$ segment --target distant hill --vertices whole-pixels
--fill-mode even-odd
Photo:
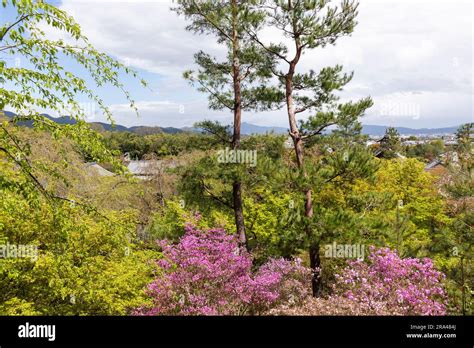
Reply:
[[[288,132],[287,128],[279,127],[266,126],[262,126],[254,125],[249,123],[243,122],[241,125],[241,134],[246,135],[271,133],[272,132],[276,134],[288,134]],[[185,127],[181,128],[181,130],[189,132],[201,132],[202,130],[198,128],[190,127]]]
[[[102,130],[108,131],[127,132],[135,133],[141,135],[148,135],[162,133],[174,134],[184,132],[184,131],[178,128],[168,127],[161,127],[139,126],[135,126],[129,128],[125,126],[117,124],[113,126],[110,124],[102,122],[90,122],[91,125]],[[46,114],[41,115],[57,123],[62,125],[71,124],[75,124],[76,120],[68,116],[63,116],[56,118]],[[33,121],[26,121],[24,122],[19,122],[18,124],[23,126],[32,127]],[[12,112],[8,111],[4,111],[4,113],[8,118],[12,118],[17,115]]]
[[[424,128],[418,129],[403,127],[395,127],[401,135],[427,135],[450,134],[454,134],[459,127],[455,126],[456,127],[434,128]],[[277,134],[287,134],[289,129],[281,127],[273,127],[259,126],[243,122],[242,125],[242,134],[264,134],[272,131]],[[382,136],[384,135],[388,126],[368,125],[363,125],[362,133],[367,135]]]
[[[89,124],[98,126],[99,128],[107,131],[130,132],[142,135],[148,135],[161,133],[174,134],[186,132],[199,132],[197,128],[189,127],[177,128],[173,127],[141,126],[126,127],[118,124],[113,127],[109,124],[101,122],[92,122]],[[401,135],[427,135],[450,134],[454,134],[459,127],[434,128],[426,128],[416,129],[404,127],[395,127]],[[242,135],[263,134],[272,132],[276,134],[288,134],[288,128],[268,126],[260,126],[244,122],[243,121],[241,129]],[[388,127],[376,125],[363,125],[363,133],[368,135],[379,136],[383,136]],[[44,116],[59,124],[74,124],[76,121],[68,116],[64,116],[57,118],[44,114]],[[10,118],[15,116],[14,112],[4,111],[5,115]],[[32,127],[32,121],[19,123],[28,127]]]
[[[434,128],[424,128],[418,129],[403,127],[395,127],[401,135],[427,135],[450,134],[454,134],[459,127],[455,126],[456,127]],[[279,127],[275,127],[259,126],[243,122],[241,132],[246,135],[253,134],[264,134],[269,132],[273,132],[277,134],[288,134],[288,128]],[[388,126],[368,125],[363,125],[362,133],[367,135],[382,136],[384,135]]]
[[[276,134],[287,134],[289,129],[281,127],[276,127],[260,126],[251,124],[244,122],[242,122],[241,129],[241,133],[244,134],[248,135],[253,134],[263,134],[272,132]]]
[[[449,134],[454,134],[459,127],[432,128],[427,128],[415,129],[404,127],[395,127],[400,135],[426,135]],[[368,135],[383,136],[385,132],[388,127],[387,126],[367,125],[363,125],[363,133]]]
[[[170,127],[161,127],[139,126],[135,126],[127,129],[129,131],[137,134],[144,135],[149,135],[159,133],[175,134],[184,132],[186,131],[178,128]]]
[[[434,128],[426,128],[416,129],[404,127],[395,127],[401,135],[426,135],[449,134],[454,134],[459,127],[455,126],[456,127]],[[267,133],[272,131],[277,134],[288,134],[288,128],[278,127],[274,127],[258,126],[251,124],[246,123],[242,123],[242,134],[262,134]],[[363,125],[362,133],[367,135],[382,136],[384,135],[388,126],[368,125]]]

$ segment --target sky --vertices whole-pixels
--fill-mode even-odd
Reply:
[[[429,128],[453,126],[473,121],[473,18],[474,10],[472,0],[360,0],[358,24],[352,36],[340,39],[336,45],[311,51],[304,56],[299,66],[299,72],[342,64],[347,72],[354,71],[354,78],[341,94],[342,101],[355,100],[371,95],[375,103],[362,120],[364,124]],[[111,86],[98,90],[112,111],[117,123],[128,126],[139,125],[185,127],[205,118],[230,123],[233,115],[225,111],[212,111],[207,108],[207,96],[197,91],[182,78],[183,71],[194,68],[193,56],[199,49],[219,57],[225,53],[225,49],[217,44],[214,37],[193,34],[185,30],[186,21],[170,10],[172,0],[137,0],[133,1],[103,0],[64,0],[56,4],[75,18],[90,41],[95,47],[137,70],[142,77],[149,82],[150,88],[146,89],[131,77],[121,76],[126,88],[130,91],[139,109],[138,118],[120,92]],[[287,114],[282,110],[269,112],[244,112],[242,121],[258,125],[288,127]],[[281,41],[276,31],[269,29],[263,34],[266,41]],[[53,29],[45,28],[47,35],[52,38],[58,35]],[[90,121],[104,121],[100,115],[90,116]],[[3,13],[0,22],[8,20],[8,14]]]

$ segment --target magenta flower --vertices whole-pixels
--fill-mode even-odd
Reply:
[[[396,252],[386,248],[377,249],[372,248],[368,263],[361,261],[352,261],[340,274],[336,275],[336,282],[333,288],[336,295],[341,295],[352,301],[356,302],[369,311],[377,313],[378,309],[386,313],[405,315],[446,315],[446,294],[443,286],[444,274],[436,270],[431,259],[426,258],[422,259],[410,258],[401,259]]]
[[[186,225],[185,234],[176,245],[163,241],[158,241],[163,250],[163,258],[157,263],[163,269],[163,275],[154,280],[148,287],[148,293],[153,301],[153,307],[136,309],[136,315],[239,315],[251,313],[258,314],[279,303],[289,301],[297,302],[308,295],[310,274],[309,270],[301,265],[299,261],[291,261],[280,259],[272,259],[256,272],[252,272],[252,258],[246,251],[238,247],[237,238],[233,235],[229,235],[222,229],[214,229],[202,231],[191,225]]]

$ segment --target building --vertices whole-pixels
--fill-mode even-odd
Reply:
[[[136,177],[140,179],[149,180],[154,176],[162,172],[166,169],[172,168],[176,168],[179,164],[179,162],[175,160],[170,159],[168,160],[132,160],[128,162],[127,167],[130,172]]]
[[[444,175],[448,172],[448,170],[441,159],[435,159],[426,165],[424,169],[425,171],[430,173],[431,174],[440,177]]]
[[[90,173],[90,174],[97,175],[104,177],[116,176],[115,175],[115,174],[107,170],[95,162],[88,162],[90,163],[85,163],[85,165],[86,171]]]

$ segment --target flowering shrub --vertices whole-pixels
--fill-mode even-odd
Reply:
[[[382,308],[377,311],[362,306],[358,303],[343,296],[330,296],[328,297],[309,297],[299,305],[295,306],[290,306],[286,304],[282,304],[269,310],[266,314],[271,315],[302,316],[351,316],[374,315],[390,315],[391,313],[389,308]]]
[[[261,267],[256,273],[252,273],[252,260],[250,255],[239,247],[235,235],[229,235],[222,229],[200,230],[191,225],[186,225],[185,234],[176,245],[165,241],[158,242],[162,245],[164,258],[158,262],[164,272],[163,276],[156,279],[149,285],[148,292],[154,302],[152,307],[138,309],[135,314],[142,315],[236,315],[252,313],[260,313],[283,300],[292,298],[295,302],[307,294],[305,288],[309,288],[309,272],[297,262],[286,261],[282,259],[272,260]]]
[[[386,248],[378,249],[372,248],[368,263],[361,261],[352,261],[341,273],[336,275],[336,282],[334,286],[335,294],[356,302],[361,306],[361,310],[372,314],[417,315],[446,315],[446,295],[442,283],[445,275],[435,270],[431,259],[426,258],[422,259],[412,258],[401,259],[396,252]]]
[[[310,282],[311,278],[311,270],[301,264],[301,260],[297,259],[292,262],[279,257],[278,259],[270,259],[266,264],[262,265],[256,274],[255,279],[257,281],[263,277],[270,275],[278,276],[279,282],[276,283],[277,287],[275,290],[279,295],[278,299],[271,305],[288,304],[290,307],[300,303],[306,298],[311,295],[311,286]]]

